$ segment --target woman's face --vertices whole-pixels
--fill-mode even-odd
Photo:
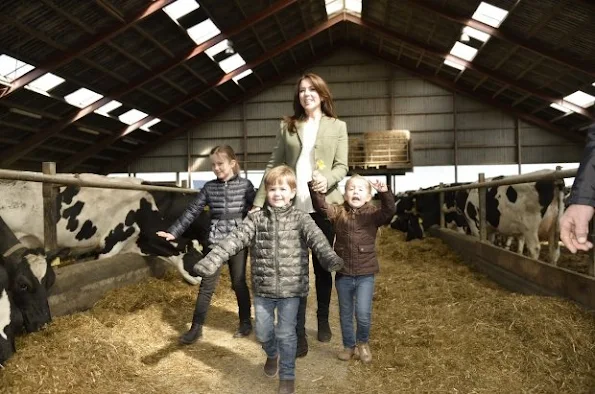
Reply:
[[[299,85],[299,100],[301,105],[307,113],[312,113],[321,110],[321,105],[322,103],[319,95],[309,78],[304,78]]]
[[[218,179],[221,180],[226,181],[230,179],[234,176],[233,170],[236,163],[236,160],[231,160],[224,154],[215,153],[210,156],[211,161],[212,165],[212,170]]]

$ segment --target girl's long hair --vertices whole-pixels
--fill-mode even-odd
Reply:
[[[232,147],[228,145],[219,145],[221,146],[216,146],[210,151],[210,155],[214,155],[215,154],[219,155],[223,154],[224,155],[231,161],[231,160],[235,160],[235,166],[233,167],[233,171],[235,175],[239,174],[241,170],[239,163],[239,160],[238,160],[234,151]]]
[[[321,77],[313,73],[306,73],[299,78],[297,82],[293,102],[294,114],[291,116],[285,116],[283,119],[287,125],[289,133],[293,133],[297,132],[296,122],[301,121],[306,119],[306,113],[300,102],[299,97],[300,83],[305,79],[309,79],[320,97],[321,101],[321,109],[324,115],[333,118],[337,118],[335,111],[333,99],[327,84]]]

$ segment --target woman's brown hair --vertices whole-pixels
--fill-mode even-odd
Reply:
[[[286,116],[282,119],[287,123],[289,132],[293,133],[297,132],[296,121],[306,120],[306,113],[300,102],[299,98],[300,84],[305,79],[309,79],[315,89],[319,95],[321,100],[321,109],[324,115],[333,118],[338,118],[335,112],[333,99],[327,84],[321,77],[313,73],[306,73],[299,78],[297,82],[293,102],[294,114],[291,116]]]
[[[219,145],[221,146],[216,146],[210,151],[210,155],[218,154],[216,155],[224,154],[230,161],[235,159],[235,165],[233,168],[233,172],[237,175],[241,170],[239,164],[239,162],[234,151],[232,147],[228,145]]]

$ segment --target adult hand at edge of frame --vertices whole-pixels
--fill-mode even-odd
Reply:
[[[571,253],[575,253],[579,250],[586,251],[590,250],[593,246],[592,242],[588,241],[589,227],[588,225],[595,212],[595,208],[589,205],[573,204],[566,209],[560,221],[560,238],[561,240]]]

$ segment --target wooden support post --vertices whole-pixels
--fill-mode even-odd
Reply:
[[[440,228],[444,228],[445,226],[445,222],[444,203],[444,192],[440,191],[442,192],[439,192],[439,202],[440,222]],[[440,189],[442,189],[444,185],[441,181],[440,185]]]
[[[487,236],[486,213],[486,187],[478,187],[479,203],[479,227],[480,241],[487,241]],[[485,181],[485,173],[479,173],[478,181],[481,183]]]
[[[559,225],[564,209],[564,178],[561,178],[554,181],[555,186],[554,193],[556,193],[555,198],[557,198],[557,204],[558,214],[556,220],[554,220],[552,224],[553,228],[549,231],[548,250],[548,258],[550,264],[557,265],[557,261],[559,257],[560,251],[559,245],[560,239],[560,225]],[[562,166],[556,166],[556,171],[558,172],[562,170]]]
[[[521,174],[521,163],[522,165],[521,154],[522,150],[521,145],[521,135],[520,122],[518,118],[515,118],[515,126],[516,148],[516,152],[518,167],[518,174]]]
[[[457,124],[457,117],[456,96],[456,92],[453,92],[453,137],[454,163],[455,179],[455,183],[458,183],[458,171],[459,157],[458,147]]]
[[[243,160],[244,174],[245,178],[248,178],[248,137],[246,113],[246,102],[243,100],[241,110],[242,123],[243,145]]]
[[[191,158],[192,158],[192,150],[190,134],[190,130],[187,134],[187,184],[186,188],[192,188],[192,174],[193,166]]]
[[[57,249],[57,234],[56,225],[58,218],[58,214],[56,202],[57,198],[57,186],[53,184],[43,183],[42,189],[44,221],[44,247],[46,251],[53,251]],[[42,162],[42,170],[43,174],[52,175],[56,174],[56,162]]]

